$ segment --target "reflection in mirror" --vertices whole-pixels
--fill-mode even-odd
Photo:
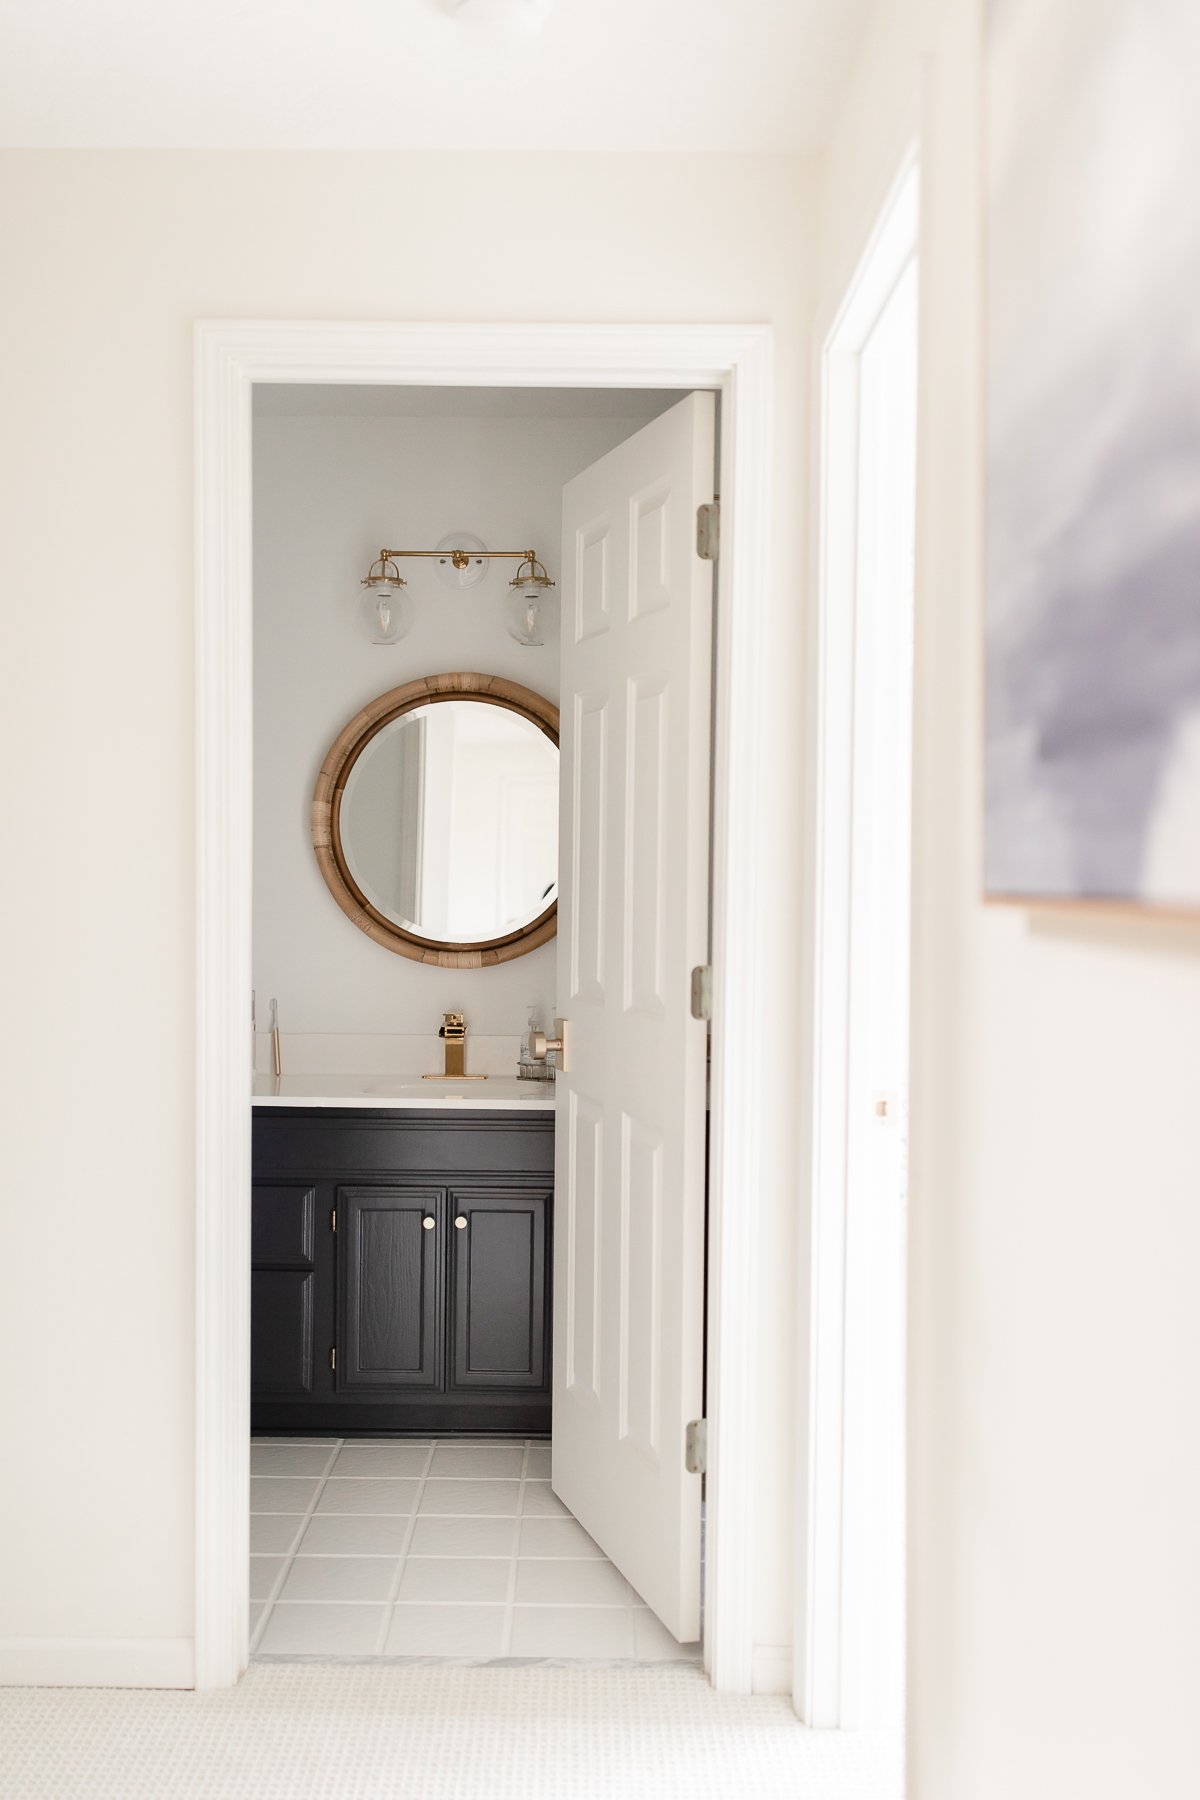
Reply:
[[[355,761],[339,802],[341,850],[351,877],[365,898],[387,921],[422,938],[454,944],[482,943],[520,931],[548,909],[557,896],[558,748],[534,722],[505,707],[467,698],[421,705],[396,717],[370,738]]]

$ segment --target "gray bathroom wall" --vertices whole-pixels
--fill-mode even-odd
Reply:
[[[480,586],[457,593],[442,586],[433,563],[404,564],[416,615],[410,634],[396,646],[374,647],[357,631],[354,616],[360,578],[381,547],[432,548],[447,531],[467,530],[497,548],[535,547],[559,584],[562,484],[626,437],[667,402],[654,395],[631,395],[618,416],[611,396],[477,396],[479,412],[463,417],[464,396],[429,394],[424,416],[410,411],[415,397],[368,390],[264,391],[254,424],[255,771],[253,975],[262,1018],[267,997],[277,996],[285,1031],[348,1033],[433,1032],[444,1010],[461,1007],[477,1032],[520,1032],[530,1003],[554,1015],[555,943],[508,963],[483,970],[442,970],[395,955],[366,938],[342,914],[319,874],[310,839],[309,812],[314,781],[330,744],[352,715],[377,694],[419,676],[463,669],[503,675],[558,700],[558,645],[533,650],[514,643],[503,627],[503,602],[515,564],[494,561]],[[559,416],[574,405],[593,416]]]

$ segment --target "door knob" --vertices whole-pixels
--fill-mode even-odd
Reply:
[[[465,1216],[458,1216],[455,1220],[455,1225],[456,1229],[461,1230],[466,1228],[468,1222]]]
[[[536,1029],[531,1033],[530,1048],[535,1061],[544,1061],[548,1052],[554,1051],[557,1055],[557,1071],[564,1074],[569,1072],[569,1021],[559,1017],[555,1022],[558,1035],[554,1037],[547,1037],[543,1031]]]
[[[423,1229],[432,1231],[435,1227],[435,1219],[430,1216],[424,1216],[422,1222]]]

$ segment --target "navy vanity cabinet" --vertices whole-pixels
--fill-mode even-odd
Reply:
[[[472,1433],[536,1434],[550,1429],[550,1265],[553,1177],[553,1115],[549,1111],[440,1113],[258,1106],[253,1125],[252,1318],[252,1426],[261,1431]]]

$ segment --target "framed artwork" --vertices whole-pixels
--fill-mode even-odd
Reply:
[[[985,890],[988,898],[1029,902],[1092,902],[1200,913],[1200,99],[1200,4],[1186,0],[987,0],[987,359]]]

